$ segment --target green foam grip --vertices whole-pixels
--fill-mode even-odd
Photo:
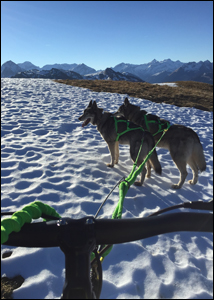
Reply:
[[[14,213],[11,218],[3,219],[1,222],[1,244],[5,243],[8,239],[10,233],[13,232],[18,232],[20,231],[22,226],[26,223],[30,223],[33,219],[37,219],[41,217],[42,213],[44,213],[51,216],[61,217],[52,207],[39,201],[34,201],[34,202],[26,206],[21,210]],[[46,219],[43,220],[46,221]]]

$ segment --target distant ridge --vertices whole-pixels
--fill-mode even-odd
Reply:
[[[207,60],[203,62],[201,61],[197,63],[195,62],[183,63],[178,60],[173,62],[171,59],[166,59],[162,61],[158,61],[154,58],[151,62],[139,65],[126,63],[121,63],[112,68],[107,68],[98,72],[94,69],[84,64],[75,64],[77,63],[69,64],[60,64],[46,65],[41,68],[32,64],[32,63],[28,61],[16,64],[14,62],[10,61],[5,62],[1,67],[1,78],[8,78],[12,77],[19,78],[52,78],[56,76],[54,79],[88,79],[92,80],[96,79],[101,80],[122,80],[154,83],[158,83],[180,81],[195,81],[213,84],[213,63]]]
[[[162,61],[158,61],[154,59],[154,60],[149,63],[140,65],[128,64],[123,63],[118,65],[113,68],[115,71],[124,72],[124,71],[129,72],[138,76],[145,81],[151,83],[173,82],[176,81],[197,81],[206,83],[213,84],[213,63],[207,60],[203,62],[201,61],[197,63],[195,62],[183,63],[178,60],[174,61],[167,59]]]
[[[114,71],[112,68],[107,68],[103,71],[98,72],[91,74],[85,75],[85,79],[89,79],[93,80],[97,79],[98,80],[109,80],[120,81],[127,80],[125,81],[140,82],[144,82],[142,79],[135,75],[127,72],[122,72],[124,73]]]
[[[26,71],[19,72],[15,75],[14,75],[10,78],[39,78],[60,79],[68,79],[72,80],[77,79],[86,79],[93,80],[97,79],[108,80],[121,81],[126,80],[124,81],[140,82],[144,82],[140,78],[132,74],[116,72],[110,68],[108,68],[104,71],[99,72],[83,76],[76,72],[68,70],[65,70],[53,68],[50,70],[39,70],[35,69]]]
[[[10,78],[37,78],[56,79],[83,79],[83,77],[79,74],[75,72],[71,71],[64,70],[60,70],[55,68],[50,69],[52,70],[39,70],[35,69],[26,71],[20,72]]]

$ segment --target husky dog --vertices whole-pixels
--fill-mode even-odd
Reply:
[[[119,157],[119,144],[130,144],[130,156],[135,163],[143,138],[143,144],[138,158],[137,165],[138,166],[143,162],[148,153],[152,150],[155,145],[154,140],[152,134],[147,131],[143,130],[134,124],[127,121],[124,117],[116,118],[112,114],[108,112],[104,112],[103,109],[98,107],[95,100],[92,104],[92,99],[88,106],[84,111],[82,116],[78,117],[80,121],[83,121],[82,127],[86,126],[89,122],[93,125],[96,125],[98,130],[103,138],[106,142],[108,146],[111,156],[111,163],[107,164],[108,167],[112,167],[118,163]],[[160,164],[158,160],[155,148],[152,154],[149,159],[147,174],[149,178],[151,173],[150,168],[150,164],[154,169],[156,173],[161,174],[162,169]],[[141,178],[139,182],[135,181],[135,185],[142,185],[145,177],[146,171],[145,165],[141,174]],[[135,130],[127,131],[127,126],[130,128],[136,128]],[[125,131],[125,133],[119,136],[117,135],[119,134]],[[116,123],[116,121],[120,121]]]
[[[190,128],[186,127],[182,125],[175,124],[171,125],[162,138],[157,147],[168,149],[172,158],[180,173],[180,179],[178,184],[173,184],[171,188],[177,189],[181,188],[188,174],[186,168],[187,163],[192,170],[193,174],[192,180],[187,181],[191,184],[196,184],[198,180],[198,168],[202,173],[206,168],[206,164],[202,146],[199,139],[198,135]],[[119,107],[118,111],[117,116],[122,116],[134,123],[151,132],[155,140],[155,144],[158,141],[163,133],[163,129],[166,129],[169,122],[155,115],[149,114],[144,110],[140,110],[140,107],[132,104],[128,101],[128,98],[125,98],[124,103]]]

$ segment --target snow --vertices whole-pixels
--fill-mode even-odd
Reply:
[[[124,71],[132,73],[147,81],[145,76],[151,76],[155,74],[162,73],[160,72],[166,71],[170,73],[174,71],[183,65],[183,63],[179,61],[173,61],[169,59],[166,59],[162,61],[158,61],[154,59],[151,62],[143,64],[137,65],[131,64],[127,64],[123,63],[116,66],[112,69],[115,71],[123,72]]]
[[[183,68],[186,69],[184,70],[189,72],[194,71],[198,71],[202,65],[204,63],[201,61],[197,63],[195,62],[191,62],[184,65]]]
[[[165,85],[172,87],[177,87],[177,84],[175,83],[170,83],[166,82],[168,83],[164,82],[166,83],[154,83],[152,84]]]
[[[106,143],[92,124],[82,128],[78,118],[91,100],[96,100],[98,105],[108,111],[115,112],[123,102],[126,95],[113,93],[95,92],[82,88],[69,86],[53,82],[49,79],[1,79],[1,87],[2,98],[1,103],[2,115],[1,130],[2,164],[1,199],[2,211],[11,211],[18,210],[37,199],[51,206],[63,217],[79,218],[96,213],[100,205],[114,186],[123,176],[127,177],[133,167],[127,146],[121,146],[119,164],[112,169],[107,167],[106,163],[110,162],[110,155]],[[175,299],[213,299],[213,234],[194,232],[175,232],[128,243],[115,245],[103,263],[103,285],[101,299],[150,299],[170,298]],[[207,166],[206,170],[200,174],[198,183],[193,186],[187,182],[191,177],[191,169],[181,190],[171,190],[170,185],[178,181],[179,174],[167,151],[159,148],[157,152],[163,170],[161,177],[152,172],[152,177],[145,180],[143,187],[131,186],[124,201],[123,218],[132,218],[145,217],[158,210],[188,201],[209,201],[213,196],[213,113],[191,108],[155,103],[148,100],[129,97],[130,102],[173,123],[180,123],[190,127],[197,132],[203,145]],[[12,248],[13,252],[11,256],[2,260],[1,275],[12,277],[20,274],[25,280],[22,286],[14,291],[14,299],[39,299],[60,298],[64,281],[64,256],[59,248],[35,248],[13,247],[2,245],[2,253]],[[118,188],[116,188],[99,213],[99,217],[110,219],[118,201]]]

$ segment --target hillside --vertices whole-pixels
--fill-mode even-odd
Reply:
[[[150,100],[157,103],[162,103],[162,102],[182,107],[194,107],[202,110],[209,111],[213,111],[213,85],[205,83],[196,82],[190,81],[180,81],[176,82],[177,87],[173,87],[166,85],[151,84],[144,82],[112,81],[97,80],[55,80],[57,82],[80,87],[87,88],[93,91],[100,92],[107,92],[114,93],[127,94],[131,97],[146,99]]]

